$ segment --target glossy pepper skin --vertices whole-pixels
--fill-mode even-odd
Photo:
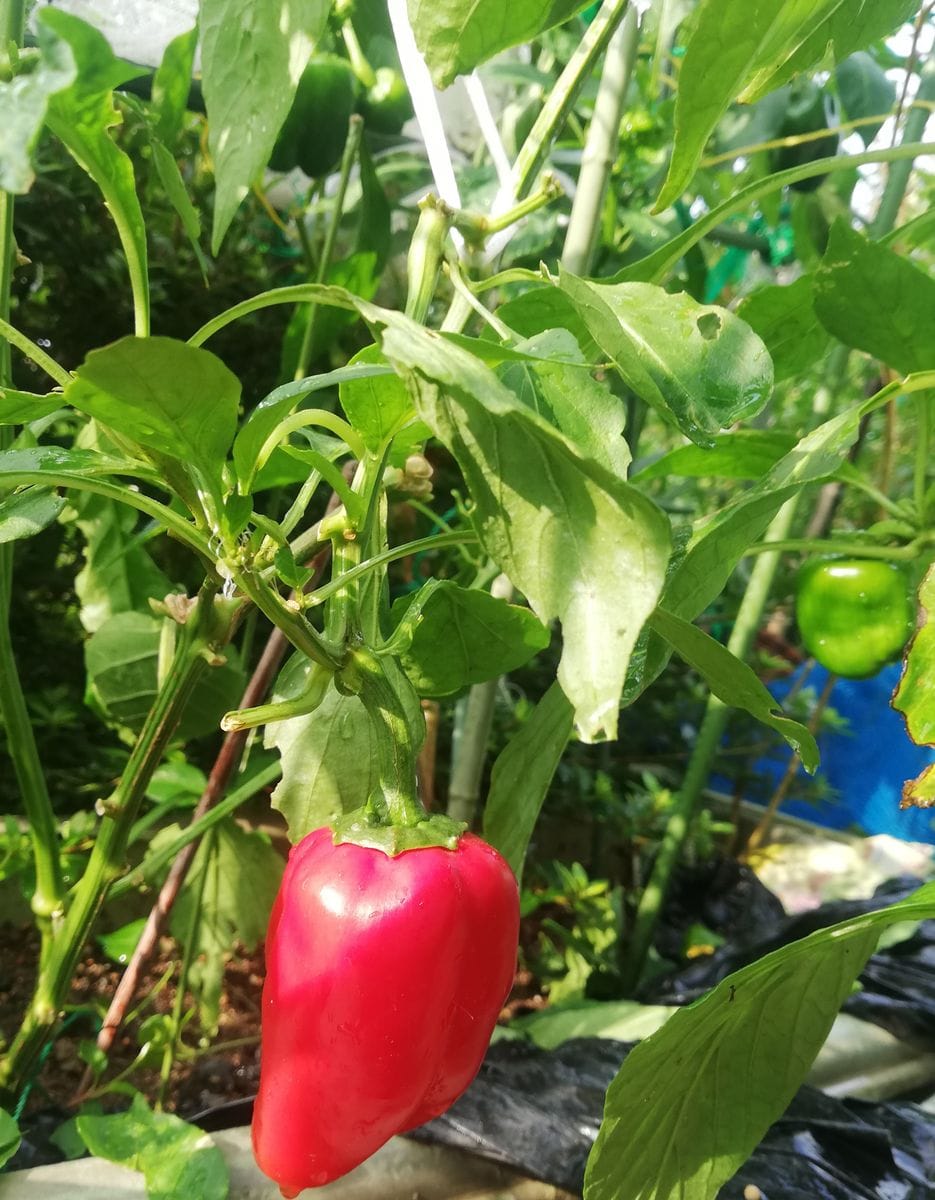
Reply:
[[[914,613],[904,573],[895,565],[881,560],[838,559],[811,561],[800,571],[796,602],[796,617],[804,645],[820,664],[841,677],[858,679],[872,676],[901,652],[912,630]]]
[[[333,1180],[361,1163],[394,1135],[412,1129],[445,1111],[476,1076],[514,975],[519,916],[518,889],[510,867],[491,846],[471,834],[462,835],[455,850],[438,847],[412,849],[396,856],[352,843],[334,844],[331,829],[318,829],[293,847],[273,910],[266,945],[267,971],[262,1003],[262,1062],[253,1126],[254,1151],[261,1169],[278,1183],[286,1197]]]

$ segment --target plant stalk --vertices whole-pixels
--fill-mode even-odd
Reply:
[[[639,28],[636,10],[629,8],[608,45],[593,115],[587,132],[577,187],[564,243],[562,262],[563,268],[577,275],[588,275],[601,226],[600,219],[611,171],[618,152],[620,122],[636,58],[639,36]]]
[[[64,914],[64,892],[60,869],[56,823],[15,659],[10,630],[11,605],[13,590],[13,541],[0,545],[0,714],[6,734],[6,741],[30,826],[36,881],[31,905],[41,936],[40,964],[47,959],[52,940]],[[12,194],[0,190],[0,319],[9,322],[15,247],[13,223],[14,199]],[[24,0],[0,0],[0,46],[21,45],[24,31]],[[0,387],[12,384],[11,348],[7,338],[0,338]],[[0,451],[9,448],[13,440],[13,428],[0,426]]]
[[[914,157],[891,162],[877,213],[869,229],[870,238],[878,239],[886,235],[895,227],[914,165]],[[916,142],[922,138],[931,112],[927,102],[935,101],[935,55],[930,55],[921,67],[919,86],[915,100],[924,102],[915,105],[907,115],[900,140],[900,146]]]
[[[363,118],[358,114],[351,114],[339,172],[338,186],[335,194],[333,207],[317,269],[315,282],[323,285],[331,264],[337,233],[341,221],[350,173],[359,150],[363,129]],[[318,305],[317,300],[311,299],[294,377],[295,381],[307,376]]]
[[[524,199],[544,165],[553,142],[563,126],[585,82],[627,11],[629,0],[605,0],[603,5],[569,60],[552,90],[518,154],[514,168],[514,195],[517,200]]]
[[[206,584],[186,624],[180,627],[175,655],[163,687],[159,690],[130,755],[123,776],[110,800],[103,804],[104,813],[87,867],[73,894],[72,902],[38,977],[33,997],[21,1027],[0,1064],[0,1093],[16,1093],[26,1081],[37,1057],[57,1026],[77,960],[112,884],[122,874],[129,834],[154,771],[160,763],[197,682],[207,666],[207,660],[226,639],[229,630],[219,628],[214,606],[215,586]]]

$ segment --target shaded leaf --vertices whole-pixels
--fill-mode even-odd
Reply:
[[[208,118],[209,146],[214,162],[216,185],[212,251],[216,253],[238,207],[268,160],[278,134],[291,107],[300,77],[323,30],[330,6],[329,0],[282,0],[274,5],[258,4],[253,0],[201,0],[200,11],[202,82]]]
[[[670,476],[759,480],[786,454],[790,451],[795,443],[795,436],[778,430],[737,430],[729,433],[716,435],[710,448],[701,447],[693,444],[679,447],[663,455],[631,477],[632,482],[646,483],[654,479],[664,479]]]
[[[563,272],[559,283],[572,300],[595,341],[612,360],[629,387],[695,442],[707,446],[718,431],[761,410],[768,399],[773,385],[773,370],[766,347],[753,331],[735,315],[714,306],[700,305],[685,293],[671,294],[653,284],[631,283],[613,285],[592,283]]]
[[[839,62],[835,74],[838,93],[845,116],[849,121],[888,113],[896,102],[896,88],[883,69],[870,54],[860,50]],[[881,121],[859,126],[856,131],[867,147],[871,143],[882,126]]]
[[[21,1141],[21,1137],[17,1123],[11,1115],[4,1109],[0,1107],[0,1169],[16,1153]]]
[[[829,345],[827,333],[818,320],[813,306],[812,275],[803,275],[788,286],[769,285],[759,288],[744,298],[737,307],[737,314],[763,341],[771,357],[777,382],[798,374],[814,366],[823,356]]]
[[[497,848],[520,880],[527,847],[546,795],[573,728],[573,709],[557,682],[552,684],[533,712],[501,752],[494,763],[483,819],[484,838]]]
[[[356,374],[341,381],[339,389],[340,403],[350,423],[362,436],[365,444],[370,451],[378,452],[385,444],[414,414],[412,401],[402,381],[390,367],[387,373]],[[373,345],[360,350],[350,361],[350,366],[376,365],[388,366],[379,346]]]
[[[437,87],[444,88],[459,75],[466,73],[504,49],[535,39],[540,33],[568,19],[585,6],[587,0],[514,0],[507,6],[500,0],[477,0],[467,5],[461,0],[408,0],[408,14],[419,48],[425,57]]]
[[[411,642],[401,655],[402,665],[417,692],[426,698],[450,695],[470,685],[497,677],[523,665],[550,643],[550,633],[530,610],[501,600],[482,590],[464,588],[450,581],[439,581],[421,611],[413,629]],[[400,598],[393,607],[393,619],[405,622],[409,598]]]
[[[929,884],[903,902],[820,931],[780,949],[730,975],[702,999],[672,1015],[661,1029],[633,1049],[607,1092],[602,1126],[587,1163],[585,1200],[713,1200],[722,1184],[742,1165],[773,1121],[780,1117],[808,1072],[843,1002],[886,927],[900,921],[925,919],[935,915],[935,885]]]
[[[904,373],[935,367],[935,351],[930,333],[935,325],[935,281],[924,271],[886,246],[868,240],[851,228],[846,220],[839,218],[833,225],[825,253],[814,277],[814,302],[817,315],[827,330],[847,345],[863,350]]]
[[[171,1114],[151,1111],[142,1095],[136,1093],[128,1112],[108,1115],[79,1115],[76,1121],[78,1133],[92,1154],[144,1173],[148,1200],[225,1200],[228,1193],[228,1171],[223,1157],[208,1134]]]
[[[160,65],[153,76],[151,104],[154,121],[154,133],[161,143],[170,147],[174,145],[182,129],[192,82],[193,66],[199,31],[196,26],[172,39],[166,47]]]
[[[66,504],[65,498],[45,488],[33,486],[0,500],[0,544],[33,536],[54,522]]]

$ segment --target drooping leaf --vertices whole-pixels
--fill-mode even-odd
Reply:
[[[871,55],[863,51],[858,51],[838,63],[835,75],[838,92],[845,117],[850,121],[888,114],[895,103],[896,97],[895,85]],[[871,143],[882,126],[882,120],[858,126],[856,131],[867,146]]]
[[[130,336],[89,354],[65,392],[67,402],[142,446],[168,456],[199,471],[206,483],[217,480],[236,428],[241,384],[222,362],[209,352],[167,337],[138,338]]]
[[[165,147],[173,147],[183,126],[192,80],[192,72],[199,31],[196,26],[171,40],[164,51],[162,60],[153,77],[151,106],[154,120],[154,134]]]
[[[554,774],[572,731],[574,712],[557,681],[551,685],[530,716],[501,752],[494,763],[483,819],[484,837],[499,850],[519,879],[529,841]]]
[[[175,159],[166,147],[155,138],[151,138],[150,144],[153,161],[167,197],[178,215],[185,233],[194,251],[204,278],[207,277],[206,259],[200,245],[201,229],[200,217],[190,198]]]
[[[209,145],[214,162],[216,183],[212,252],[216,253],[238,207],[268,160],[281,127],[291,107],[299,80],[324,27],[330,6],[328,0],[282,0],[275,4],[258,4],[253,0],[201,0],[200,11],[202,81],[209,126]]]
[[[692,444],[679,447],[663,455],[631,477],[632,482],[646,483],[654,479],[664,479],[670,476],[760,480],[795,445],[794,435],[777,430],[737,430],[732,432],[715,436],[713,446],[706,448]]]
[[[920,624],[905,655],[903,672],[892,701],[893,707],[904,715],[909,735],[916,744],[924,746],[935,745],[935,565],[928,570],[919,590]],[[903,807],[911,806],[928,807],[935,803],[935,769],[929,767],[919,778],[906,784],[903,791]]]
[[[339,393],[341,405],[350,423],[361,434],[368,449],[376,453],[413,414],[413,404],[406,387],[391,368],[389,373],[351,376],[340,383]],[[349,365],[388,365],[379,348],[374,344],[358,352],[351,360]]]
[[[478,0],[466,5],[462,0],[408,0],[408,14],[419,48],[425,57],[437,86],[444,89],[459,75],[467,73],[502,50],[535,39],[540,33],[568,19],[585,6],[586,0],[515,0],[506,6],[501,0]]]
[[[65,498],[45,488],[33,486],[0,500],[0,544],[33,536],[53,523],[66,505]]]
[[[559,284],[571,299],[595,341],[612,360],[630,388],[695,442],[707,446],[718,431],[759,411],[768,400],[773,384],[773,372],[768,352],[759,337],[737,316],[714,306],[700,305],[685,293],[671,294],[656,285],[642,283],[596,284],[563,272]]]
[[[180,1200],[197,1196],[201,1200],[226,1200],[229,1183],[228,1170],[223,1157],[207,1133],[171,1114],[151,1111],[142,1095],[136,1093],[128,1111],[109,1115],[79,1114],[76,1123],[78,1132],[92,1154],[144,1173],[148,1200]]]
[[[120,612],[104,622],[84,646],[89,693],[93,701],[112,721],[135,732],[139,731],[156,695],[158,675],[158,658],[161,623],[149,614],[138,612]],[[221,715],[235,706],[242,692],[244,676],[236,649],[227,647],[225,664],[209,668],[196,685],[176,734],[180,740],[187,741],[218,729]]]
[[[542,355],[536,362],[506,364],[500,375],[518,398],[560,430],[588,456],[622,478],[626,478],[631,459],[629,448],[623,436],[626,417],[625,404],[605,386],[597,381],[584,361],[577,343],[569,331],[558,329],[546,331],[519,344],[515,349],[531,355]]]
[[[829,344],[827,333],[819,322],[814,309],[812,289],[812,275],[803,275],[788,286],[769,285],[759,288],[743,299],[737,309],[737,315],[750,326],[766,346],[773,363],[775,380],[779,382],[814,367],[823,356]]]
[[[525,405],[477,358],[398,315],[382,312],[378,318],[386,324],[382,342],[385,354],[408,378],[419,415],[456,456],[475,504],[474,521],[487,550],[545,624],[557,617],[562,621],[563,651],[558,677],[565,694],[575,707],[577,728],[585,741],[614,736],[619,701],[630,653],[661,589],[669,547],[668,523],[660,511],[636,490],[587,457],[569,440]]]
[[[886,246],[868,240],[854,230],[842,217],[832,227],[827,248],[814,278],[814,302],[817,315],[827,330],[847,345],[863,350],[903,373],[935,367],[935,354],[931,334],[935,317],[935,281],[924,271]]]
[[[50,98],[46,119],[50,128],[97,185],[115,222],[127,262],[138,308],[137,324],[148,322],[149,305],[146,230],[136,190],[132,162],[111,137],[109,130],[122,122],[113,102],[113,89],[140,74],[142,70],[115,58],[105,38],[96,29],[61,9],[47,6],[41,9],[37,19],[70,45],[77,67],[76,79],[66,89],[58,91]]]
[[[39,59],[29,72],[15,76],[12,80],[0,80],[0,188],[15,194],[28,192],[35,175],[31,161],[31,155],[43,125],[50,96],[70,85],[75,78],[76,68],[73,54],[67,41],[57,36],[49,26],[40,23],[38,27]]]
[[[701,159],[705,144],[722,114],[735,98],[751,103],[822,60],[830,43],[839,61],[896,28],[916,10],[916,0],[702,0],[680,69],[675,114],[675,140],[667,177],[655,207],[657,211],[674,202],[690,182]]]
[[[464,588],[450,581],[439,581],[415,622],[411,642],[401,656],[402,664],[419,696],[438,697],[450,695],[466,687],[507,673],[525,664],[549,643],[550,633],[528,609],[501,601],[484,590]],[[401,598],[393,607],[393,618],[404,620],[409,598]]]
[[[696,669],[704,678],[711,692],[726,704],[742,709],[779,733],[799,755],[807,771],[813,774],[819,765],[818,747],[813,736],[801,723],[780,715],[776,701],[753,670],[712,637],[696,626],[658,607],[650,618],[651,627],[672,646],[683,660]]]
[[[16,1153],[21,1141],[21,1135],[17,1124],[13,1117],[4,1109],[0,1107],[0,1169]]]
[[[751,1153],[767,1129],[785,1110],[824,1042],[841,1005],[886,927],[900,921],[925,919],[935,915],[935,885],[927,885],[897,905],[822,930],[778,950],[727,977],[703,999],[674,1013],[661,1029],[632,1050],[607,1093],[602,1126],[588,1162],[584,1193],[586,1200],[711,1200]]]

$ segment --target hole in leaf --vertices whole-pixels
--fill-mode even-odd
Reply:
[[[716,338],[721,329],[721,318],[717,313],[709,312],[699,317],[696,322],[699,331],[701,335],[706,341],[710,341]]]

